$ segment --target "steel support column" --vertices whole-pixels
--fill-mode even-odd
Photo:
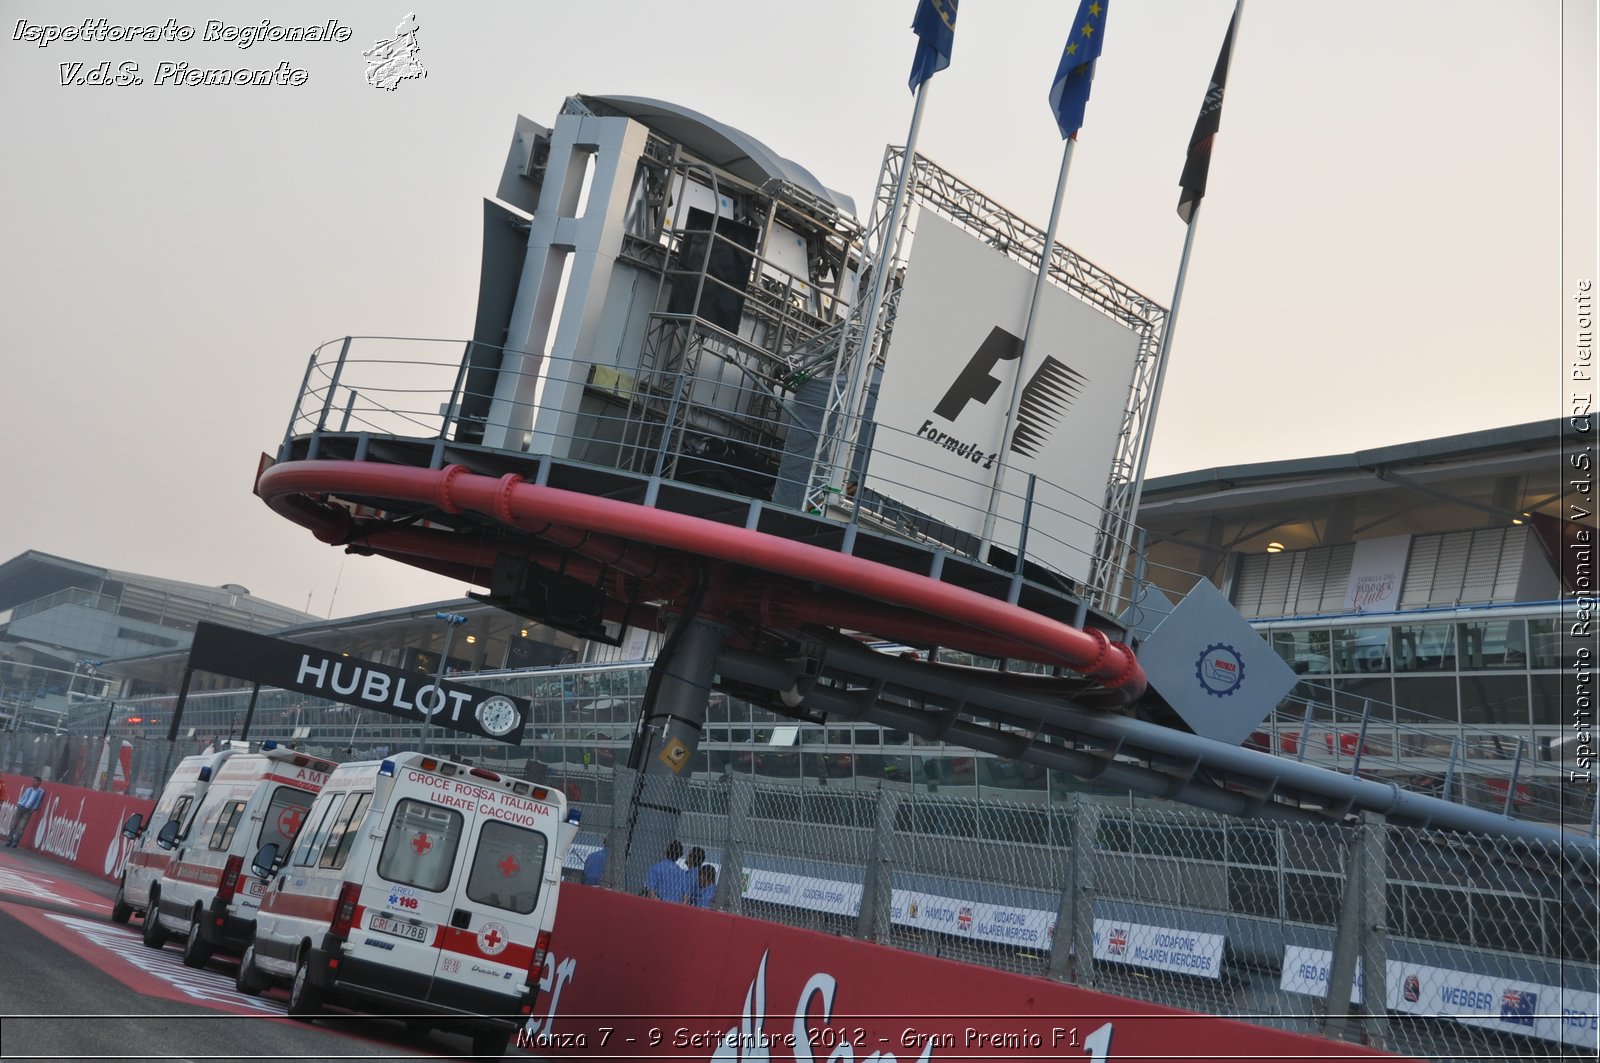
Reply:
[[[621,887],[632,893],[643,889],[646,870],[660,859],[670,843],[675,840],[689,776],[681,773],[692,766],[705,721],[706,710],[726,632],[720,623],[695,617],[676,621],[681,627],[668,637],[655,663],[628,765],[638,772],[622,839],[616,839],[624,856],[625,876]]]

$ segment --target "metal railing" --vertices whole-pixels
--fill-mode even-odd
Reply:
[[[781,483],[778,476],[795,427],[820,424],[824,409],[788,389],[801,365],[775,362],[755,373],[736,336],[711,336],[703,325],[694,335],[701,347],[692,372],[575,363],[543,356],[530,362],[537,377],[579,381],[585,393],[581,416],[560,422],[530,402],[518,401],[499,367],[486,376],[480,370],[526,353],[471,342],[354,336],[322,345],[312,354],[279,457],[327,457],[332,437],[363,455],[374,440],[397,439],[432,445],[429,462],[469,461],[480,440],[502,434],[546,444],[555,458],[674,480],[772,504],[774,498],[803,498],[804,482]],[[1009,480],[993,506],[1000,515],[986,544],[982,539],[992,474],[974,463],[971,475],[929,475],[932,466],[900,457],[904,475],[872,471],[859,489],[840,483],[833,504],[812,514],[866,526],[1063,585],[1077,584],[1089,572],[1102,518],[1100,498],[1085,498],[1043,477]],[[904,456],[916,441],[915,434],[875,425],[838,427],[846,438],[867,438]],[[905,476],[925,476],[946,486],[934,490]],[[816,435],[801,433],[808,462]],[[656,315],[662,328],[672,328],[674,315]]]

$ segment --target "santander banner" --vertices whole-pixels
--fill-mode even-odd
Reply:
[[[119,880],[130,843],[120,835],[121,825],[136,811],[148,817],[155,805],[151,800],[131,797],[125,794],[99,792],[80,787],[45,782],[45,800],[26,825],[19,846],[39,851],[111,881]],[[8,834],[18,812],[15,802],[24,788],[32,784],[32,777],[9,774],[4,775],[8,802],[0,807],[0,833]]]
[[[1100,1061],[1147,1058],[1397,1058],[1361,1047],[1143,1003],[1037,978],[1001,972],[824,934],[580,886],[564,887],[559,917],[533,1017],[516,1042],[545,1057],[664,1056],[719,1063],[934,1063],[939,1060],[1043,1057]]]

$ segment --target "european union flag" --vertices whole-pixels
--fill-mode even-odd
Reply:
[[[1068,37],[1049,97],[1051,106],[1063,138],[1074,138],[1082,124],[1089,97],[1095,62],[1102,52],[1108,0],[1082,0]]]
[[[914,93],[921,84],[938,71],[947,68],[950,62],[957,14],[958,0],[920,0],[912,27],[919,39],[910,76],[910,88]]]

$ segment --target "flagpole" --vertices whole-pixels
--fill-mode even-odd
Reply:
[[[917,87],[912,118],[905,145],[903,159],[877,260],[873,265],[873,285],[863,318],[861,343],[851,371],[843,413],[845,421],[840,427],[840,436],[847,436],[851,429],[850,421],[857,417],[857,406],[867,367],[871,357],[874,335],[887,282],[898,247],[901,217],[908,188],[930,77],[923,80]],[[835,472],[853,459],[847,448],[841,448],[834,460],[827,481],[831,486],[835,481]],[[859,443],[859,423],[854,426]]]
[[[1053,201],[1033,290],[1016,374],[1002,425],[999,443],[1000,459],[996,464],[986,509],[981,543],[988,544],[993,534],[1000,491],[1007,464],[1006,443],[1010,435],[1024,381],[1027,377],[1030,354],[1044,292],[1046,288],[1066,186],[1076,140],[1074,136],[1066,139]]]
[[[1164,381],[1199,217],[1204,200],[1202,196],[1195,199],[1191,207],[1174,290],[1157,358],[1156,370],[1142,432],[1131,501],[1123,531],[1123,557],[1128,558],[1133,549],[1133,532],[1136,527],[1146,472]],[[1237,37],[1237,27],[1242,18],[1246,0],[1237,0],[1225,46],[1230,65],[1233,44]],[[1131,561],[1124,561],[1122,572],[1131,571]],[[1130,601],[1135,589],[1130,587]]]
[[[1143,427],[1132,498],[1127,524],[1129,532],[1135,526],[1151,443],[1168,363],[1168,357],[1181,303],[1195,233],[1204,199],[1193,203],[1188,224],[1175,286],[1160,346],[1158,350],[1156,369]]]

